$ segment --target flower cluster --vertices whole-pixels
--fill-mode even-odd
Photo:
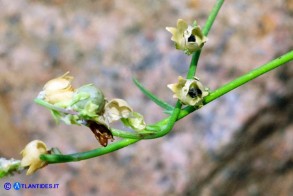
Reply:
[[[185,53],[189,55],[201,49],[206,41],[207,41],[207,37],[203,35],[200,26],[198,26],[195,21],[193,26],[188,25],[185,20],[179,19],[178,18],[177,24],[177,28],[171,27],[166,27],[166,30],[173,34],[171,40],[175,42],[176,49],[181,50],[183,50]]]
[[[63,75],[49,81],[45,84],[43,89],[38,96],[38,100],[42,100],[44,106],[51,110],[52,115],[57,122],[62,121],[70,125],[75,124],[89,127],[100,144],[104,147],[108,145],[108,140],[113,140],[113,135],[110,128],[110,123],[120,120],[124,125],[129,127],[136,131],[140,131],[145,130],[146,124],[142,115],[134,111],[125,100],[116,98],[111,100],[106,99],[101,89],[97,88],[92,84],[87,84],[75,89],[71,84],[73,78],[68,72]],[[200,50],[208,39],[203,34],[200,28],[196,23],[192,26],[188,25],[184,20],[180,19],[177,22],[177,28],[171,27],[165,28],[173,34],[171,40],[174,41],[177,49],[182,50],[188,55]],[[167,85],[174,93],[173,97],[178,99],[183,104],[193,106],[199,108],[203,106],[203,98],[209,94],[208,89],[204,88],[198,78],[188,79],[179,76],[177,83]],[[54,149],[48,150],[46,144],[38,139],[31,142],[21,151],[22,159],[19,165],[23,168],[28,168],[27,175],[31,174],[37,170],[49,164],[39,158],[43,154],[52,154],[56,153]],[[2,166],[4,173],[8,173],[8,166]]]
[[[43,100],[57,107],[57,109],[51,109],[52,115],[57,121],[61,120],[67,124],[71,124],[84,125],[90,128],[102,146],[107,146],[108,139],[113,140],[113,136],[110,130],[110,123],[120,120],[126,125],[137,131],[145,129],[146,125],[144,121],[143,116],[133,110],[124,99],[113,99],[108,101],[104,96],[103,92],[92,84],[86,84],[76,89],[72,87],[71,83],[73,78],[68,72],[63,75],[47,82],[42,90],[39,94],[38,98]]]

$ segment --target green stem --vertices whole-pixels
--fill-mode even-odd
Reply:
[[[217,1],[209,15],[209,16],[206,22],[202,32],[203,32],[203,33],[206,37],[210,31],[211,28],[217,16],[220,9],[224,2],[224,0],[217,0]]]
[[[291,51],[257,68],[244,75],[243,75],[236,79],[224,85],[208,95],[204,100],[204,104],[206,104],[216,99],[230,91],[254,79],[259,76],[268,72],[292,60],[293,58],[293,51]]]
[[[217,1],[212,10],[210,14],[202,31],[205,36],[207,36],[215,20],[220,9],[224,2],[224,0],[217,0]],[[201,53],[201,50],[200,50],[196,52],[195,52],[192,57],[191,63],[187,74],[187,79],[191,79],[195,76],[197,64]]]
[[[178,101],[173,112],[171,116],[167,118],[162,121],[155,123],[157,124],[147,126],[147,127],[144,131],[136,132],[128,132],[117,129],[113,129],[112,127],[111,132],[112,132],[114,136],[125,138],[136,139],[152,139],[161,137],[169,133],[172,129],[174,125],[177,120],[178,116],[180,113],[182,104]]]
[[[289,52],[253,70],[226,84],[214,91],[204,98],[203,103],[205,105],[220,97],[229,92],[262,75],[280,66],[293,60],[293,50]],[[183,118],[196,110],[194,107],[188,106],[182,110],[181,111],[178,117],[178,120]]]
[[[186,78],[189,79],[193,79],[195,75],[198,62],[201,52],[201,50],[200,50],[196,52],[195,52],[192,57],[188,72]]]
[[[51,155],[43,154],[40,157],[42,160],[48,162],[49,164],[56,163],[68,162],[84,160],[87,159],[103,155],[117,150],[137,142],[141,139],[124,139],[122,140],[111,144],[106,147],[100,148],[85,152],[66,155],[56,154]],[[174,110],[171,116],[168,121],[168,123],[165,128],[153,135],[154,134],[148,135],[144,135],[143,139],[151,139],[161,137],[165,135],[171,131],[174,125],[181,110],[181,103],[178,101]],[[132,137],[130,133],[127,135]]]
[[[178,118],[178,116],[180,113],[182,104],[178,101],[177,102],[175,108],[173,111],[172,115],[169,117],[168,118],[167,124],[164,128],[157,132],[156,131],[154,135],[146,134],[147,135],[143,135],[143,139],[152,139],[161,137],[167,134],[173,129],[174,125]]]
[[[140,140],[136,139],[124,139],[117,142],[111,144],[106,147],[104,147],[98,148],[93,150],[80,153],[68,154],[69,155],[54,154],[50,155],[46,154],[42,154],[40,157],[40,159],[49,163],[49,164],[58,163],[68,162],[77,161],[88,159],[99,156],[118,150],[127,146],[135,143]]]
[[[205,105],[216,99],[242,85],[260,76],[265,73],[274,69],[292,60],[293,60],[293,51],[291,51],[287,53],[261,66],[230,82],[224,85],[216,90],[205,97],[203,101],[204,105]],[[140,134],[135,134],[127,132],[125,134],[124,130],[119,132],[119,136],[127,138],[147,139],[160,137],[159,136],[161,131],[149,133],[145,133],[141,132]],[[180,111],[177,120],[179,120],[183,118],[189,114],[195,111],[197,108],[190,106],[188,106],[181,110]],[[158,128],[162,126],[168,122],[170,117],[169,117],[160,121],[153,125],[151,126],[155,127],[159,127]]]
[[[122,130],[111,128],[111,131],[114,137],[115,136],[121,138],[138,139],[144,139],[144,137],[153,137],[157,134],[156,133],[160,131],[161,127],[157,126],[155,127],[157,128],[151,131],[148,129],[145,130],[140,132],[130,132]]]

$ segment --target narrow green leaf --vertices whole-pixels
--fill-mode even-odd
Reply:
[[[169,111],[173,111],[174,107],[172,106],[160,99],[149,91],[150,90],[145,89],[142,84],[138,82],[139,81],[134,78],[133,77],[133,81],[140,90],[150,99],[159,106],[164,109],[168,111],[169,113]]]
[[[173,110],[164,110],[163,113],[169,115],[171,115],[173,112]]]

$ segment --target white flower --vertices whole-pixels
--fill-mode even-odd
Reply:
[[[131,114],[133,110],[132,109],[125,100],[121,99],[112,99],[112,100],[108,102],[105,106],[105,111],[104,116],[106,120],[106,122],[110,123],[114,121],[116,121],[122,118],[128,118]]]
[[[22,157],[21,164],[22,167],[29,167],[28,172],[27,170],[27,175],[29,175],[33,173],[37,170],[45,166],[46,164],[46,162],[41,160],[39,157],[42,154],[47,154],[48,152],[47,147],[45,143],[39,140],[34,140],[27,144],[26,146],[21,152]]]
[[[174,93],[173,97],[178,99],[184,104],[193,106],[197,106],[201,107],[203,98],[209,94],[208,90],[203,87],[203,86],[197,78],[191,79],[186,79],[180,76],[178,78],[178,83],[173,84],[169,84],[168,86]]]
[[[188,25],[184,20],[180,19],[178,19],[177,24],[177,28],[171,27],[166,27],[166,30],[173,34],[171,40],[175,42],[176,49],[181,50],[182,50],[187,54],[189,55],[201,49],[206,41],[207,41],[207,37],[204,36],[201,30],[200,26],[196,25],[192,26]]]

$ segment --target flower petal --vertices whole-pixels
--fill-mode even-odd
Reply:
[[[188,26],[187,22],[182,19],[178,19],[177,22],[177,28],[179,33],[181,34],[185,33],[184,32],[188,27]]]
[[[140,113],[134,112],[133,112],[130,117],[126,118],[127,119],[122,119],[122,122],[127,126],[131,127],[133,130],[140,131],[144,130],[146,126],[146,124],[144,120],[144,118]]]
[[[43,90],[40,94],[40,97],[43,97],[44,100],[51,104],[54,104],[65,105],[70,102],[73,95],[74,89],[71,85],[71,81],[73,80],[73,77],[68,75],[69,73],[70,72],[66,72],[65,74],[61,76],[51,80],[47,82],[44,86]]]
[[[174,84],[169,84],[168,86],[172,91],[174,93],[173,97],[176,98],[177,98],[184,104],[188,105],[201,107],[203,98],[209,94],[208,92],[203,86],[197,78],[193,79],[184,79],[183,77],[179,76],[178,78],[178,82]]]
[[[128,118],[132,112],[133,111],[132,109],[125,100],[121,99],[113,99],[105,105],[105,113],[104,115],[107,121],[110,123],[114,121],[116,121],[122,118]]]

